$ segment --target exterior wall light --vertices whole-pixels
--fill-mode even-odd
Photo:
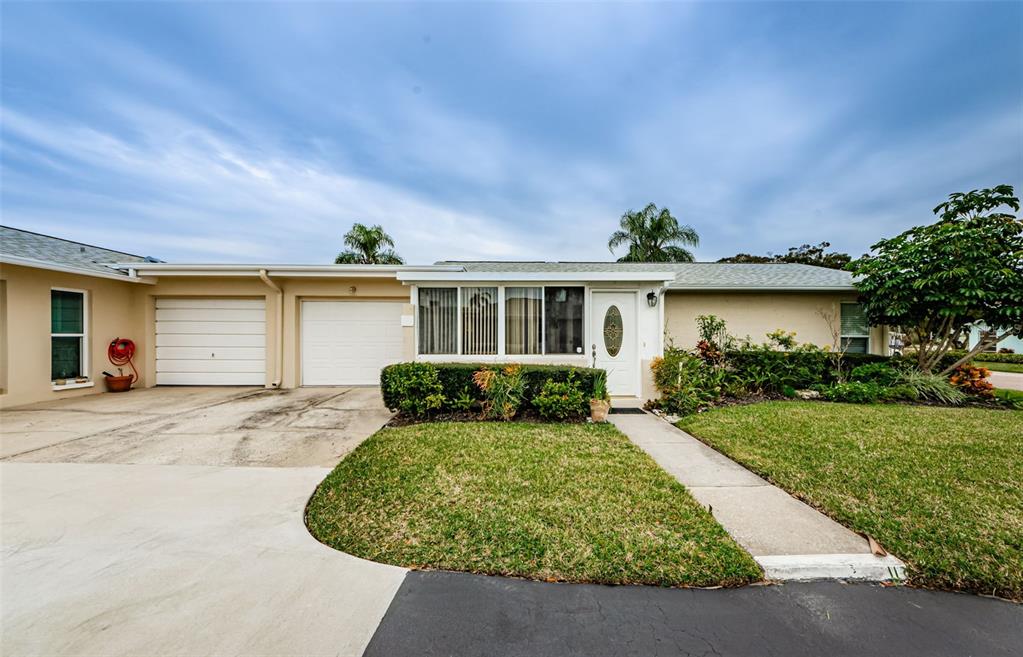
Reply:
[[[658,296],[653,290],[646,295],[646,297],[648,304],[651,308],[656,307],[658,300]]]

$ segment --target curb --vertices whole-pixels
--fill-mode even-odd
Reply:
[[[890,555],[881,557],[870,554],[816,554],[812,555],[784,555],[754,556],[755,561],[763,568],[766,579],[775,580],[803,581],[829,579],[843,579],[865,581],[901,581],[905,579],[905,566],[902,561]]]

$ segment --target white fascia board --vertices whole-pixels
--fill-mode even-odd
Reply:
[[[413,272],[426,270],[461,271],[461,266],[399,266],[377,265],[298,265],[184,264],[162,263],[121,263],[112,266],[119,269],[128,269],[153,276],[187,276],[191,277],[214,276],[248,276],[257,277],[264,269],[269,276],[290,277],[349,278],[355,277],[384,278],[394,278],[399,271]]]
[[[673,272],[580,272],[460,272],[456,273],[442,272],[398,272],[398,279],[407,283],[432,282],[636,282],[658,282],[667,284],[674,280],[675,276]]]
[[[151,284],[156,282],[132,275],[112,271],[108,273],[77,267],[5,254],[0,254],[0,263],[74,274],[134,283]],[[133,269],[129,265],[125,265],[124,269]]]

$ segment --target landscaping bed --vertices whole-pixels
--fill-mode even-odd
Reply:
[[[456,423],[436,422],[381,430],[345,458],[320,486],[307,507],[307,523],[314,536],[325,544],[366,559],[413,568],[429,568],[560,581],[671,586],[736,586],[761,579],[761,569],[686,490],[610,424]]]
[[[1023,601],[1023,448],[1023,413],[1017,411],[868,404],[858,405],[786,401],[716,409],[680,420],[678,426],[851,528],[874,537],[887,549],[905,561],[910,582],[922,586],[973,591]]]

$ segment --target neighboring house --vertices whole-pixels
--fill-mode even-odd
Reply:
[[[1008,336],[997,343],[997,345],[987,348],[986,351],[993,352],[1005,349],[1009,349],[1016,353],[1023,353],[1023,339],[1015,336]],[[968,342],[968,348],[971,349],[975,347],[981,339],[982,336],[986,338],[990,331],[986,325],[982,323],[978,323],[972,327]]]
[[[653,396],[649,363],[663,351],[666,340],[691,348],[696,342],[695,316],[712,313],[726,319],[731,333],[760,341],[773,329],[795,330],[800,341],[833,346],[833,327],[850,351],[887,352],[887,331],[867,327],[849,273],[796,264],[676,264],[533,262],[443,262],[427,266],[173,264],[15,229],[0,229],[0,405],[12,406],[102,390],[102,372],[113,370],[106,357],[107,345],[118,336],[135,341],[139,385],[257,385],[279,387],[376,384],[382,366],[402,360],[595,364],[608,370],[611,394],[640,397]]]

